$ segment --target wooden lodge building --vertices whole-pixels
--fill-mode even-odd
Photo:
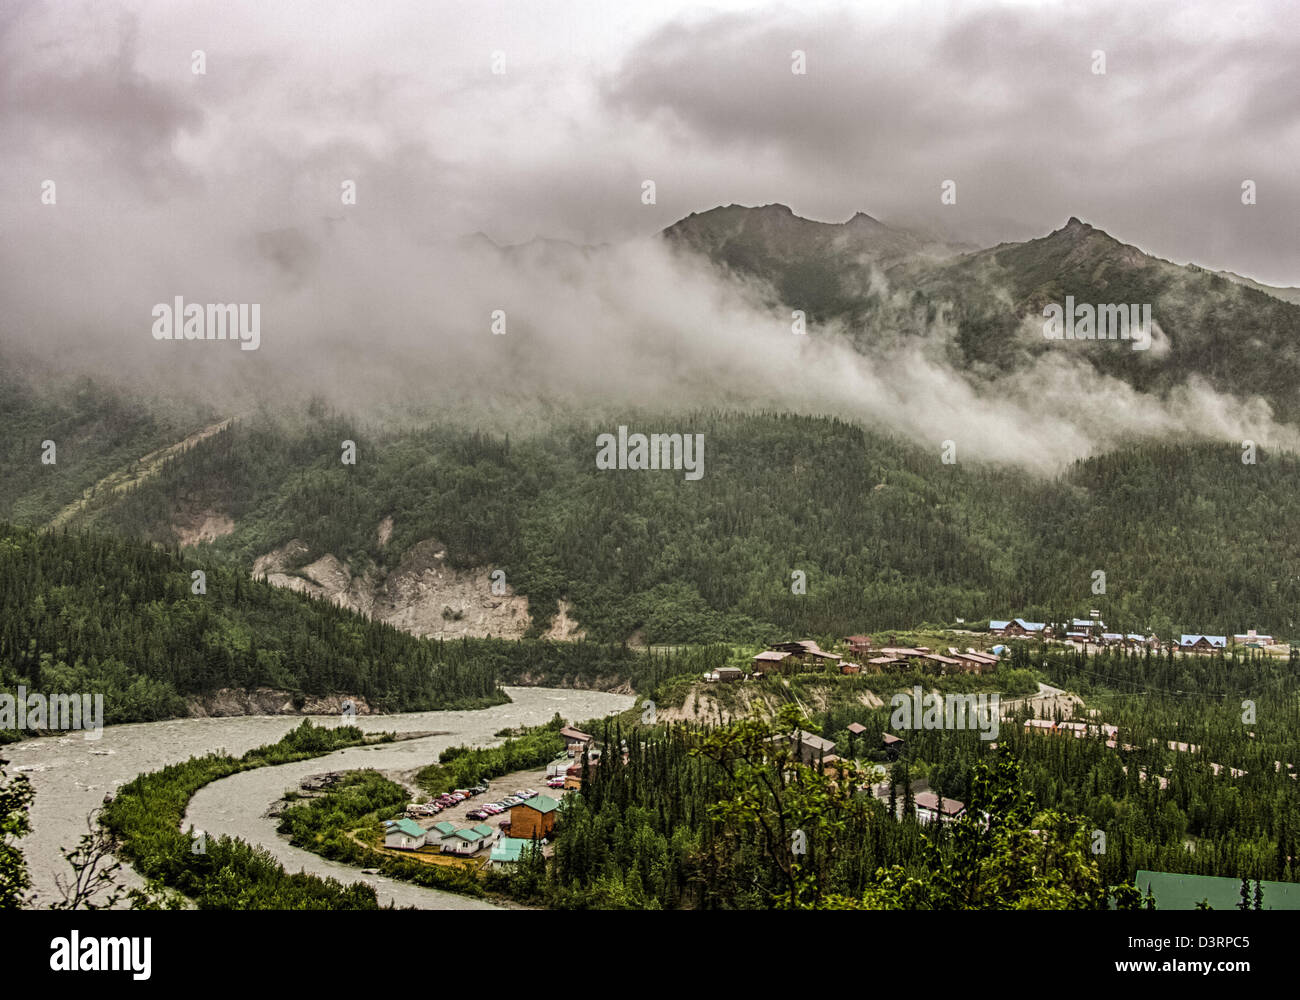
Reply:
[[[925,791],[916,793],[914,800],[918,822],[927,823],[937,820],[944,822],[950,822],[965,814],[965,805],[961,801],[953,799],[941,799],[936,793]]]
[[[989,631],[993,634],[1005,637],[1045,637],[1052,634],[1044,622],[1032,622],[1018,618],[1009,620],[989,620]]]
[[[762,675],[772,673],[789,674],[822,670],[832,667],[838,670],[844,658],[839,654],[826,652],[813,640],[775,643],[767,650],[756,655],[752,660],[754,673]]]
[[[509,825],[510,837],[529,840],[535,837],[539,839],[548,838],[554,831],[560,803],[546,795],[538,795],[511,808]]]
[[[1181,634],[1178,646],[1180,652],[1189,653],[1208,654],[1222,651],[1226,649],[1227,641],[1225,636],[1219,636],[1200,634]]]
[[[830,761],[837,759],[834,754],[835,743],[808,731],[801,730],[796,733],[775,735],[769,738],[769,742],[789,741],[793,749],[795,759],[800,763],[811,766],[816,765],[819,760]]]
[[[843,641],[850,651],[851,655],[858,656],[868,656],[871,650],[872,642],[871,637],[863,635],[847,636]]]

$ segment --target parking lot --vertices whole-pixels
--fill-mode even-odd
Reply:
[[[468,818],[467,814],[487,803],[498,802],[516,790],[533,789],[558,801],[562,798],[565,790],[548,788],[545,766],[539,768],[517,772],[490,780],[488,791],[444,809],[435,816],[417,816],[413,818],[427,829],[437,822],[449,822],[460,828],[486,823],[496,831],[502,821],[508,819],[509,809],[483,820]]]

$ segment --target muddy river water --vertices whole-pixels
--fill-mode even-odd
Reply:
[[[352,721],[365,731],[436,732],[442,734],[397,743],[347,749],[322,757],[276,767],[260,768],[227,777],[202,788],[191,802],[185,822],[212,835],[231,834],[270,851],[287,869],[375,885],[381,904],[457,910],[495,908],[481,901],[371,876],[290,846],[276,834],[275,820],[266,817],[268,807],[307,776],[327,771],[360,768],[410,770],[435,761],[440,751],[452,745],[490,746],[502,742],[493,735],[504,727],[543,724],[559,712],[568,722],[579,722],[630,708],[634,699],[627,695],[563,689],[507,687],[512,703],[478,711],[453,711],[361,716]],[[0,748],[0,756],[9,760],[8,770],[25,772],[36,793],[31,810],[32,832],[19,842],[28,863],[36,907],[47,906],[58,897],[53,876],[70,871],[59,848],[73,848],[87,829],[87,816],[118,786],[143,773],[205,753],[222,752],[238,756],[255,747],[275,742],[302,720],[297,716],[253,716],[247,717],[187,719],[106,727],[99,741],[84,740],[82,734],[36,739]],[[325,727],[340,724],[338,715],[312,719]],[[127,873],[127,883],[138,886],[134,873]]]

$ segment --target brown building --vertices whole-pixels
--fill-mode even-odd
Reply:
[[[955,799],[941,799],[933,792],[926,791],[917,793],[914,797],[915,806],[918,820],[923,823],[933,821],[937,819],[948,822],[958,818],[965,812],[965,804]]]
[[[566,769],[564,785],[565,790],[580,790],[582,786],[582,764],[580,760],[572,764]],[[600,764],[600,757],[588,756],[588,775]]]
[[[510,835],[516,839],[548,838],[554,830],[559,804],[556,800],[544,795],[539,795],[510,809]]]
[[[871,637],[862,635],[848,636],[844,640],[845,644],[849,647],[851,653],[855,655],[865,655],[870,652],[872,641]]]
[[[971,650],[963,653],[950,648],[948,654],[958,661],[957,669],[970,673],[983,673],[995,670],[999,661],[998,657],[988,654],[978,653]]]
[[[1179,651],[1209,654],[1223,650],[1227,647],[1226,637],[1203,634],[1182,634],[1178,645]]]
[[[818,669],[831,665],[837,665],[844,659],[841,655],[827,652],[821,649],[816,641],[811,639],[773,644],[770,651],[788,653],[791,660],[798,664],[797,670]]]
[[[789,741],[793,747],[795,760],[806,765],[814,765],[819,759],[832,757],[836,744],[808,731],[799,730],[797,734],[785,735],[777,735],[770,737],[770,741],[775,742]]]
[[[770,650],[758,653],[752,660],[754,674],[758,675],[787,672],[792,668],[788,664],[790,660],[790,654],[783,651]]]

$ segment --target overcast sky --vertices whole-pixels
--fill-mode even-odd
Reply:
[[[5,241],[53,224],[38,204],[41,181],[55,179],[67,260],[111,253],[115,229],[126,217],[174,218],[201,239],[206,217],[234,213],[274,228],[351,212],[432,240],[480,230],[505,243],[542,235],[594,243],[644,234],[717,204],[782,202],[808,217],[838,222],[861,210],[889,221],[930,226],[982,244],[1042,235],[1076,215],[1159,256],[1237,271],[1275,284],[1300,284],[1300,8],[1293,2],[843,4],[612,4],[605,0],[510,0],[306,3],[40,2],[5,0],[0,9],[0,221]],[[340,206],[340,181],[357,180],[357,206]],[[940,205],[940,184],[957,181],[957,205]],[[644,179],[657,182],[657,205],[640,203]],[[1241,183],[1258,185],[1258,205],[1242,205]],[[806,52],[806,75],[790,72],[795,49]],[[205,52],[206,75],[191,72],[195,49]],[[1093,50],[1105,51],[1105,75],[1093,74]],[[492,73],[493,53],[504,55],[505,74]]]

